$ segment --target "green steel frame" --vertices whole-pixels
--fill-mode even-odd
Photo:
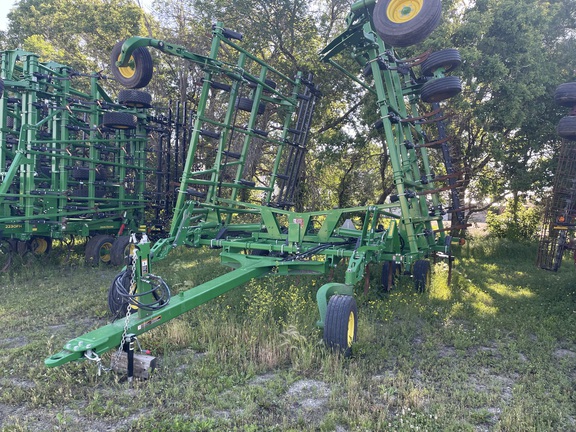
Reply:
[[[183,47],[148,38],[131,38],[125,42],[117,66],[124,66],[137,47],[153,47],[165,53],[187,59],[203,68],[204,77],[184,172],[169,236],[152,245],[144,241],[137,244],[131,269],[136,279],[130,290],[153,299],[149,288],[160,279],[152,274],[154,262],[165,258],[173,248],[180,246],[222,248],[221,263],[237,269],[225,275],[176,295],[160,309],[152,311],[143,309],[68,342],[62,350],[44,361],[50,367],[97,356],[120,345],[127,333],[138,335],[162,324],[254,278],[270,274],[323,274],[345,259],[348,263],[344,282],[326,284],[318,290],[319,326],[325,327],[330,299],[336,294],[352,297],[354,285],[363,279],[369,263],[395,263],[409,273],[418,262],[436,256],[451,258],[451,246],[459,240],[445,234],[439,184],[430,167],[429,143],[418,114],[419,92],[422,85],[403,72],[406,67],[373,31],[370,17],[374,2],[364,0],[353,4],[346,32],[334,40],[321,54],[323,60],[330,63],[365,89],[375,94],[393,171],[397,195],[393,203],[315,212],[295,212],[291,201],[298,184],[298,173],[290,170],[298,156],[303,156],[314,103],[320,92],[301,72],[291,79],[245,51],[235,41],[238,35],[216,24],[213,29],[213,41],[209,57],[191,53]],[[370,65],[373,83],[357,78],[357,71],[347,71],[333,59],[343,51],[352,51],[361,66]],[[267,171],[250,170],[253,154],[268,155],[255,165],[273,166]],[[242,123],[238,122],[240,99],[247,111]],[[220,97],[220,112],[212,105]],[[208,158],[203,142],[212,152]],[[235,61],[230,60],[230,52],[235,54]]]
[[[124,228],[134,231],[142,231],[146,204],[146,178],[151,169],[146,166],[148,137],[146,129],[147,115],[145,108],[132,108],[115,103],[100,85],[106,79],[100,74],[79,74],[67,66],[53,62],[41,63],[37,54],[19,50],[1,52],[1,77],[4,84],[4,95],[0,102],[0,242],[13,240],[26,241],[34,238],[57,239],[68,235],[89,236],[96,234],[120,234]],[[113,129],[102,126],[107,116],[119,114],[133,120],[133,124],[119,124]]]

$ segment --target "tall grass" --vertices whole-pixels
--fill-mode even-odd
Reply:
[[[55,369],[45,369],[43,359],[63,346],[67,340],[107,322],[106,292],[116,270],[84,267],[79,260],[27,261],[11,273],[0,275],[0,416],[2,430],[242,430],[396,430],[461,431],[494,430],[517,431],[575,430],[576,306],[575,268],[568,258],[557,274],[534,268],[536,245],[475,238],[459,252],[450,287],[447,283],[447,265],[436,263],[432,287],[426,294],[415,294],[410,277],[402,277],[396,289],[388,295],[378,291],[379,269],[373,269],[371,288],[366,296],[361,283],[356,293],[359,306],[359,339],[349,360],[327,351],[321,343],[321,333],[315,326],[317,315],[314,293],[328,279],[323,277],[274,277],[255,280],[139,337],[141,344],[159,356],[160,366],[149,381],[137,381],[130,389],[120,375],[109,373],[97,376],[94,363],[71,364]],[[219,265],[216,252],[181,249],[157,265],[153,272],[163,276],[174,291],[185,290],[228,271]]]

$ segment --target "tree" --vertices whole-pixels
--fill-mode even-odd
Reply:
[[[470,7],[465,7],[463,2],[453,2],[443,16],[452,17],[424,44],[434,49],[457,47],[464,61],[458,74],[464,79],[464,90],[461,96],[449,103],[450,110],[455,114],[451,126],[453,151],[463,173],[467,199],[478,202],[478,211],[509,194],[522,195],[543,186],[549,178],[549,159],[558,143],[554,129],[559,117],[557,108],[553,106],[553,93],[556,86],[562,82],[573,79],[573,72],[576,66],[576,55],[570,17],[574,17],[575,4],[563,1],[540,2],[533,0],[478,0]]]
[[[117,41],[130,36],[146,34],[143,10],[130,0],[104,0],[100,1],[84,0],[23,0],[8,14],[9,24],[7,46],[19,47],[32,52],[38,53],[43,61],[49,60],[65,64],[84,72],[108,70],[109,54],[113,46]]]

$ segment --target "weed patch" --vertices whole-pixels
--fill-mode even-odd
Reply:
[[[71,364],[55,369],[44,368],[43,360],[70,339],[104,324],[110,319],[106,303],[107,289],[117,271],[109,267],[89,268],[68,254],[66,259],[24,261],[9,273],[0,274],[0,401],[0,429],[8,431],[76,430],[264,431],[350,431],[354,430],[499,431],[575,430],[576,413],[574,375],[576,365],[574,269],[567,263],[555,274],[533,267],[536,245],[476,238],[459,252],[450,287],[447,283],[447,266],[436,263],[431,289],[422,295],[414,292],[411,278],[403,275],[391,293],[379,291],[379,269],[372,269],[371,289],[365,295],[363,282],[356,289],[359,308],[359,339],[349,360],[324,349],[317,321],[316,290],[329,279],[309,276],[290,278],[276,276],[254,280],[139,337],[140,344],[158,357],[159,366],[148,381],[136,381],[130,388],[121,375],[106,373],[98,377],[95,365],[89,362]],[[162,275],[175,294],[229,271],[218,264],[218,252],[181,249],[157,265],[153,272]]]

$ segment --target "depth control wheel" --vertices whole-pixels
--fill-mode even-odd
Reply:
[[[561,119],[558,124],[556,130],[559,136],[565,139],[574,141],[576,138],[576,116],[566,116]]]
[[[145,87],[151,80],[153,73],[153,63],[152,58],[148,50],[143,47],[139,47],[134,50],[126,66],[117,67],[116,62],[119,60],[122,50],[123,41],[119,41],[112,49],[110,57],[110,66],[113,74],[117,81],[125,87],[132,89]]]
[[[32,237],[29,241],[28,245],[29,249],[34,255],[38,256],[47,254],[51,251],[52,245],[52,239],[48,237]]]
[[[128,264],[130,254],[132,249],[129,236],[120,236],[115,239],[112,246],[110,253],[111,257],[111,264],[115,266],[123,266]]]
[[[137,121],[136,116],[129,113],[119,112],[106,112],[103,116],[102,126],[112,129],[128,130],[135,129],[137,125]]]
[[[329,300],[327,308],[324,326],[323,340],[328,347],[341,352],[344,356],[349,357],[352,351],[351,347],[353,343],[357,338],[357,325],[358,315],[356,302],[353,296],[347,295],[333,295]]]
[[[431,282],[431,268],[430,261],[426,260],[418,260],[414,263],[413,270],[413,277],[414,287],[417,292],[422,293],[429,289]]]
[[[148,93],[143,91],[135,90],[131,90],[124,89],[119,92],[118,98],[118,102],[123,105],[130,107],[137,108],[150,108],[151,106],[152,96]]]
[[[556,88],[554,98],[556,104],[570,108],[576,106],[576,82],[569,82],[561,84]]]
[[[101,263],[108,264],[111,260],[111,251],[114,240],[113,236],[100,234],[93,237],[87,242],[85,250],[85,257],[88,264],[97,265]]]
[[[440,102],[457,95],[462,91],[462,85],[459,77],[451,76],[447,76],[428,81],[421,87],[421,97],[422,101],[430,103]]]
[[[382,268],[381,279],[381,287],[384,292],[388,292],[395,287],[400,271],[400,265],[393,261],[383,262]]]
[[[440,0],[379,0],[374,9],[373,21],[376,32],[386,44],[396,47],[406,47],[420,42],[430,35],[440,22],[441,16],[441,4]]]
[[[441,68],[443,74],[450,72],[456,68],[461,64],[461,57],[457,49],[446,49],[431,53],[426,60],[422,62],[421,68],[423,76],[431,76],[435,74],[433,73]]]

